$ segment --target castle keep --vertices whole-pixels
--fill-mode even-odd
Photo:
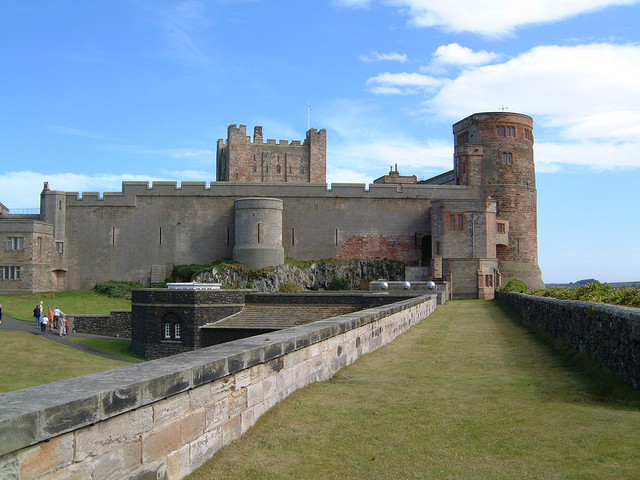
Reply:
[[[106,280],[136,280],[147,286],[162,282],[175,264],[207,264],[221,258],[233,258],[255,268],[281,263],[286,256],[298,259],[341,258],[390,258],[423,267],[427,278],[449,280],[454,298],[491,298],[497,285],[512,278],[522,279],[532,288],[544,286],[538,263],[533,124],[531,117],[518,113],[491,112],[474,114],[454,124],[454,170],[422,182],[392,172],[371,184],[326,184],[326,130],[311,129],[302,141],[263,140],[261,127],[255,127],[253,141],[246,134],[246,126],[229,125],[226,143],[221,139],[217,145],[216,182],[153,182],[123,182],[122,192],[67,192],[52,190],[44,184],[39,215],[13,215],[0,204],[0,294],[88,288]]]

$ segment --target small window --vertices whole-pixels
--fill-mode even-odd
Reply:
[[[166,339],[170,339],[171,337],[171,323],[165,323],[164,326],[164,338]]]
[[[500,234],[506,234],[506,224],[502,222],[498,222],[497,225],[497,233]]]
[[[174,339],[178,340],[181,339],[181,325],[180,323],[176,323],[174,326]]]
[[[503,152],[502,155],[502,163],[506,165],[512,165],[513,163],[513,154],[509,152]]]
[[[257,165],[253,165],[252,169],[255,174],[257,171]]]
[[[301,165],[299,170],[300,172],[300,174],[304,174],[305,171],[304,166]]]
[[[281,167],[282,166],[278,165],[276,167],[276,173],[280,174],[281,172]]]
[[[464,226],[464,214],[458,213],[460,214],[450,214],[450,220],[449,218],[450,226],[450,230],[456,231],[456,230],[460,231],[463,230]]]
[[[485,275],[485,286],[488,287],[493,287],[493,275]]]
[[[507,127],[507,132],[508,136],[515,137],[516,135],[515,131],[515,127]]]
[[[7,246],[8,250],[12,250],[16,251],[23,250],[24,248],[24,237],[8,237],[8,242]]]
[[[55,242],[56,253],[57,253],[61,254],[64,253],[64,243],[62,242]]]
[[[497,129],[496,130],[497,136],[505,136],[505,127],[503,126],[499,126],[495,128]]]

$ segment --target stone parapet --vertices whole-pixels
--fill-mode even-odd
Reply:
[[[69,315],[70,325],[70,330],[75,333],[89,334],[130,339],[132,335],[132,324],[131,311],[119,310],[117,311],[113,310],[110,315]]]
[[[326,380],[361,356],[382,347],[436,310],[436,296],[426,295],[391,304],[157,360],[4,394],[0,402],[0,468],[3,478],[112,478],[183,478],[201,465],[219,449],[244,434],[262,414],[293,392],[313,382]]]
[[[588,302],[560,300],[509,292],[496,291],[495,299],[516,315],[526,324],[548,333],[559,340],[568,348],[576,352],[586,353],[597,362],[611,371],[619,374],[636,389],[640,388],[640,309]]]

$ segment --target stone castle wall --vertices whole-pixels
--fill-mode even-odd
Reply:
[[[269,409],[295,391],[313,382],[326,380],[361,356],[385,345],[432,313],[436,307],[436,295],[429,295],[284,330],[162,359],[4,394],[0,403],[0,473],[2,477],[23,480],[35,478],[108,478],[115,473],[121,478],[183,478],[200,466],[218,450],[241,436]]]
[[[620,375],[636,389],[640,388],[640,309],[588,302],[559,300],[516,293],[496,291],[495,299],[519,317],[526,324],[552,335],[573,351],[585,353],[611,371]]]
[[[391,185],[335,185],[331,187],[311,185],[238,184],[224,183],[215,184],[195,183],[156,182],[151,186],[144,182],[125,182],[121,193],[67,193],[64,197],[66,244],[64,257],[68,270],[66,282],[69,289],[92,288],[96,283],[115,279],[139,281],[148,286],[151,265],[165,265],[168,271],[176,264],[206,264],[221,258],[231,258],[235,239],[234,203],[236,199],[255,195],[278,198],[283,201],[282,242],[285,256],[298,259],[339,258],[392,258],[417,265],[422,255],[422,237],[431,231],[429,207],[432,200],[445,196],[462,200],[476,194],[472,188],[457,186]],[[57,192],[45,192],[44,203],[50,200],[61,201]]]

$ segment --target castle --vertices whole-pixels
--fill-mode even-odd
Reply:
[[[254,268],[280,264],[285,256],[297,259],[342,258],[390,258],[423,268],[426,278],[449,281],[453,298],[493,298],[494,289],[508,279],[519,278],[532,288],[544,286],[538,265],[536,196],[532,117],[510,112],[476,113],[452,125],[455,142],[453,170],[424,181],[398,174],[397,168],[368,186],[361,184],[326,184],[326,130],[309,129],[304,141],[263,140],[261,127],[255,127],[253,140],[246,135],[246,126],[229,125],[226,144],[221,138],[217,144],[216,182],[123,182],[122,192],[68,192],[51,190],[46,182],[41,195],[40,213],[31,215],[12,214],[0,203],[0,235],[5,241],[0,251],[0,294],[8,294],[90,288],[97,282],[112,280],[136,280],[147,286],[163,282],[171,268],[178,264],[207,264],[222,258],[233,258]]]

